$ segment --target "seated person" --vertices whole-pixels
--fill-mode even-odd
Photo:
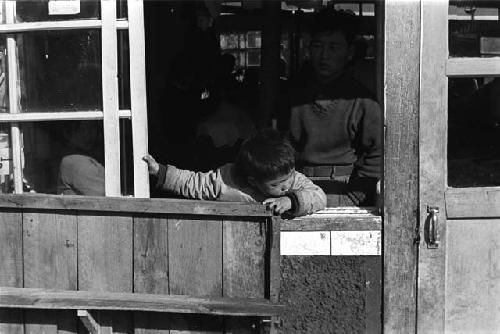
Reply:
[[[311,61],[291,84],[291,101],[290,134],[298,152],[298,167],[308,177],[322,177],[333,181],[324,183],[326,191],[336,196],[329,196],[328,206],[375,205],[376,185],[379,179],[382,154],[382,114],[378,104],[367,89],[345,72],[346,67],[354,55],[353,42],[355,35],[355,17],[348,13],[326,8],[317,14],[313,21],[310,49]]]
[[[326,204],[326,197],[323,191],[302,174],[295,170],[295,163],[294,150],[290,142],[276,130],[266,129],[258,132],[242,145],[235,163],[227,164],[214,171],[204,173],[178,169],[170,165],[164,166],[157,163],[152,156],[146,155],[143,159],[148,165],[149,173],[157,178],[156,186],[179,195],[189,198],[209,200],[256,202],[261,202],[269,207],[276,214],[284,214],[292,216],[299,216],[312,213],[324,208]]]
[[[101,163],[102,159],[102,145],[103,141],[98,139],[102,137],[102,132],[95,122],[87,121],[71,122],[63,131],[63,136],[67,141],[67,146],[64,151],[64,155],[59,165],[58,186],[58,194],[71,195],[105,196],[105,178],[104,167]]]

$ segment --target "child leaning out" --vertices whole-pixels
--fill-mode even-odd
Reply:
[[[266,129],[258,132],[243,144],[234,163],[227,164],[214,171],[204,172],[197,172],[179,169],[170,165],[165,166],[156,162],[152,156],[146,155],[143,159],[148,165],[149,174],[156,177],[156,187],[189,198],[207,200],[257,202],[263,203],[277,215],[285,214],[290,217],[306,215],[325,208],[326,202],[326,196],[322,189],[317,186],[305,176],[295,170],[295,152],[290,142],[280,133],[271,129]]]

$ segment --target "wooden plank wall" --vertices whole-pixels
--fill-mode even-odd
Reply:
[[[415,332],[416,316],[416,277],[417,246],[415,242],[417,234],[419,190],[419,98],[420,70],[421,0],[406,1],[394,0],[385,0],[385,95],[384,182],[383,254],[384,268],[384,300],[383,329],[384,333],[411,333]]]
[[[236,217],[154,214],[156,215],[99,213],[95,212],[43,211],[22,211],[0,212],[0,286],[70,290],[149,293],[156,294],[186,294],[196,296],[270,298],[270,283],[269,257],[271,252],[269,217]],[[164,334],[219,333],[232,330],[241,332],[257,326],[256,319],[156,313],[132,312],[91,311],[92,315],[102,324],[104,333]],[[87,333],[74,312],[67,310],[18,310],[0,309],[0,333],[43,333],[56,334]]]

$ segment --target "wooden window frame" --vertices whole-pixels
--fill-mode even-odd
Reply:
[[[147,114],[145,62],[144,27],[143,0],[128,0],[128,19],[116,19],[116,1],[101,0],[101,20],[42,21],[38,22],[14,23],[16,2],[4,0],[0,3],[6,7],[6,24],[0,25],[0,33],[6,34],[9,93],[9,114],[0,114],[0,123],[9,123],[11,127],[11,135],[13,158],[14,193],[23,193],[20,122],[30,122],[64,120],[102,120],[104,132],[105,172],[105,196],[121,196],[120,181],[120,132],[119,123],[120,119],[130,119],[132,128],[133,163],[134,171],[134,197],[149,198],[149,178],[146,164],[140,159],[148,152],[147,133]],[[20,113],[20,98],[18,92],[16,41],[15,33],[35,31],[59,31],[60,30],[101,29],[101,48],[103,111],[53,112],[43,113]],[[118,30],[128,30],[130,56],[130,110],[118,110],[118,55],[117,34]]]

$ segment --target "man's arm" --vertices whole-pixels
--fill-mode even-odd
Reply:
[[[303,174],[299,172],[295,172],[294,181],[289,193],[292,198],[292,210],[291,214],[294,216],[301,216],[314,213],[325,208],[327,200],[324,191]]]
[[[361,117],[359,121],[356,137],[356,141],[360,147],[355,148],[362,157],[361,164],[356,166],[355,172],[355,176],[380,178],[380,173],[382,154],[382,115],[380,107],[378,103],[371,99],[361,99],[359,107],[364,109],[360,115]]]

